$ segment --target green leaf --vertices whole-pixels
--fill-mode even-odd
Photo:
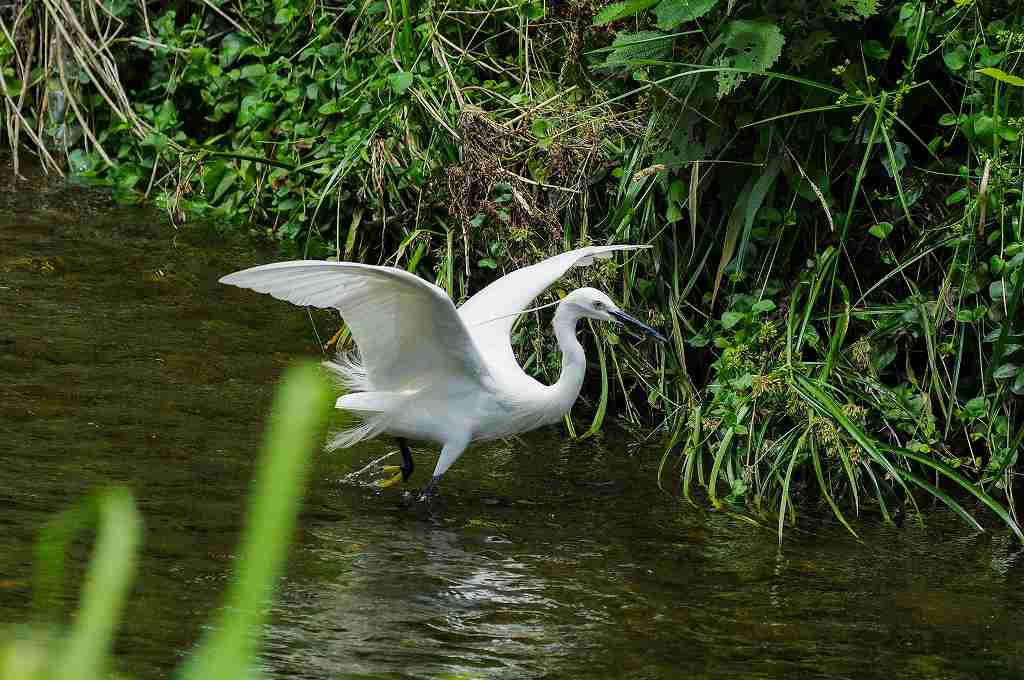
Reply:
[[[968,401],[963,411],[963,417],[968,420],[982,418],[988,413],[989,405],[988,400],[983,396],[978,396]]]
[[[83,173],[93,168],[96,164],[96,159],[94,155],[88,153],[81,149],[75,149],[70,152],[68,157],[71,170],[75,173]]]
[[[611,23],[626,18],[630,17],[657,4],[658,0],[624,0],[624,1],[612,3],[604,8],[593,18],[593,26],[599,26]]]
[[[177,118],[177,110],[173,101],[167,98],[160,107],[154,122],[157,128],[161,130],[165,130],[173,126]]]
[[[225,68],[234,63],[241,51],[249,41],[236,33],[229,33],[222,39],[218,53],[219,64],[221,68]]]
[[[222,177],[218,183],[210,202],[214,204],[218,203],[223,196],[233,185],[237,178],[237,173],[232,170],[228,170]]]
[[[997,68],[984,68],[978,70],[978,73],[991,77],[999,81],[1015,87],[1024,87],[1024,78],[1009,74]]]
[[[945,202],[947,206],[950,206],[964,201],[968,195],[968,188],[962,188],[946,197]]]
[[[321,105],[318,109],[318,113],[321,115],[330,115],[344,110],[345,105],[337,100],[331,100]]]
[[[994,304],[1000,305],[1003,303],[1006,296],[1005,286],[1002,280],[998,280],[991,283],[989,287],[989,294]]]
[[[987,307],[983,305],[979,305],[972,309],[962,309],[956,312],[956,321],[963,323],[973,323],[982,320],[987,312]]]
[[[298,11],[293,7],[282,7],[277,12],[274,19],[274,23],[277,25],[287,24],[293,21]]]
[[[744,315],[738,312],[729,311],[722,314],[721,323],[724,329],[732,329],[738,322],[742,320]]]
[[[619,33],[615,38],[611,46],[613,50],[606,59],[605,64],[610,65],[624,64],[631,61],[659,59],[667,54],[670,44],[665,35],[656,31],[640,31],[635,33]]]
[[[888,59],[891,53],[889,49],[885,48],[879,40],[868,40],[863,45],[864,55],[868,58],[882,60]]]
[[[887,238],[893,230],[894,226],[891,222],[881,222],[876,224],[869,229],[869,233],[882,241]]]
[[[1015,364],[1002,364],[992,373],[994,379],[1006,379],[1017,376],[1019,372],[1019,366]]]
[[[388,76],[389,82],[394,93],[399,95],[403,93],[412,85],[414,78],[412,73],[405,71],[399,71]]]
[[[955,125],[960,121],[957,115],[950,113],[945,113],[940,116],[938,121],[940,125],[948,127]]]
[[[1015,394],[1019,396],[1024,394],[1024,373],[1018,372],[1015,380],[1010,390]]]
[[[947,67],[953,71],[957,71],[961,69],[966,65],[969,54],[967,47],[963,43],[959,43],[953,50],[948,51],[943,54],[943,59]]]
[[[258,63],[256,64],[251,64],[246,66],[241,69],[241,77],[250,80],[256,80],[265,76],[267,71],[265,65]]]
[[[684,23],[692,21],[701,17],[711,10],[716,5],[718,0],[662,0],[655,9],[658,29],[671,30]]]
[[[990,140],[995,128],[995,123],[993,118],[989,116],[978,116],[974,121],[974,131],[977,136]]]
[[[758,21],[734,20],[726,27],[723,42],[726,51],[716,61],[717,65],[722,67],[762,72],[768,70],[780,58],[785,42],[785,38],[778,26],[773,23]],[[745,73],[731,71],[717,73],[718,97],[722,98],[735,90],[747,76]]]
[[[705,347],[710,343],[710,339],[706,336],[702,334],[698,334],[689,338],[686,342],[691,346],[697,348],[701,348]]]
[[[773,311],[776,307],[775,303],[769,299],[763,299],[755,303],[752,307],[752,311],[756,313],[760,313]]]

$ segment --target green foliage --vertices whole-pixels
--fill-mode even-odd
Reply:
[[[856,514],[874,511],[884,522],[915,509],[922,493],[971,518],[961,500],[970,495],[1016,531],[1011,514],[1018,449],[1024,436],[1021,305],[1024,256],[1022,172],[1024,7],[1017,2],[831,0],[741,3],[706,0],[624,0],[597,7],[581,2],[376,3],[344,5],[258,0],[233,6],[149,4],[149,21],[127,2],[119,9],[124,40],[94,44],[123,69],[120,94],[84,62],[74,61],[75,86],[63,84],[45,46],[20,24],[0,56],[6,93],[30,84],[21,112],[27,124],[7,128],[8,138],[84,179],[109,183],[125,200],[156,199],[175,220],[197,217],[250,228],[310,256],[395,263],[439,283],[459,301],[502,273],[554,252],[592,242],[651,242],[653,252],[574,273],[572,283],[603,286],[672,334],[669,351],[639,345],[607,328],[596,329],[601,382],[590,433],[607,414],[663,427],[667,437],[661,481],[691,499],[700,490],[715,504],[763,516],[782,530],[806,504],[827,509],[853,530]],[[532,315],[517,326],[515,342],[526,369],[543,380],[558,374],[545,325]],[[67,90],[80,108],[39,107]],[[39,63],[43,78],[25,72],[25,63]]]
[[[663,58],[669,52],[669,43],[665,35],[656,31],[642,31],[635,33],[619,33],[615,38],[611,46],[613,50],[608,56],[605,63],[609,65],[622,64],[631,64],[645,60],[651,60]]]
[[[781,55],[785,39],[779,27],[772,23],[756,21],[734,20],[727,25],[723,34],[724,52],[715,62],[720,66],[739,71],[724,71],[717,74],[719,99],[733,92],[743,80],[745,71],[767,71],[776,63]]]
[[[10,631],[0,642],[0,680],[56,678],[96,679],[110,676],[113,642],[134,577],[137,550],[141,540],[141,521],[130,493],[121,488],[99,493],[78,506],[57,516],[43,532],[37,549],[35,594],[38,617],[33,626]],[[183,678],[241,678],[255,675],[258,637],[290,544],[315,442],[329,406],[329,391],[315,366],[303,366],[288,370],[278,391],[254,489],[236,571],[228,593],[226,607],[216,616],[216,623],[175,676]],[[59,628],[64,555],[74,535],[93,523],[97,529],[96,547],[83,583],[79,609],[70,630],[63,634]]]
[[[594,18],[593,22],[595,26],[604,25],[633,16],[644,10],[657,4],[659,0],[626,0],[621,2],[615,2],[604,7]]]
[[[664,30],[674,29],[684,23],[693,21],[702,17],[715,7],[719,0],[663,0],[656,6],[655,13],[658,27]]]

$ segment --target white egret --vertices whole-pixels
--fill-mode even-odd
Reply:
[[[666,338],[648,325],[625,313],[605,294],[593,288],[578,288],[558,302],[552,326],[563,357],[559,380],[546,386],[523,372],[511,346],[511,332],[516,319],[536,297],[572,267],[611,257],[613,252],[647,247],[622,245],[585,247],[558,255],[511,273],[485,287],[457,309],[446,291],[402,269],[345,262],[305,260],[266,264],[221,277],[222,283],[250,289],[302,306],[338,309],[358,348],[358,357],[346,356],[325,363],[349,391],[336,401],[336,407],[359,416],[360,425],[338,433],[328,445],[332,450],[383,434],[395,436],[402,451],[403,465],[385,468],[396,473],[384,486],[409,479],[414,467],[406,439],[425,440],[443,447],[431,480],[420,497],[431,495],[441,477],[473,441],[503,438],[561,420],[577,399],[584,379],[586,363],[583,348],[575,336],[579,318],[628,323],[663,342]]]

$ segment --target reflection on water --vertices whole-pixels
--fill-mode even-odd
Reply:
[[[960,524],[936,515],[926,529],[861,526],[865,542],[859,545],[830,524],[790,535],[781,554],[773,536],[724,516],[681,506],[655,489],[652,452],[630,450],[616,436],[576,443],[554,429],[510,443],[472,449],[446,477],[440,502],[429,506],[340,481],[390,449],[388,441],[321,457],[288,572],[268,630],[264,667],[280,677],[674,678],[679,677],[1024,677],[1020,548],[1001,533],[972,535]],[[0,472],[0,608],[5,622],[26,616],[31,539],[43,518],[99,484],[121,482],[135,489],[147,526],[142,572],[117,649],[124,669],[144,677],[164,677],[193,643],[222,595],[241,524],[241,514],[268,401],[279,371],[295,356],[317,354],[307,317],[286,304],[216,285],[218,275],[265,259],[191,229],[162,228],[151,213],[110,205],[92,192],[40,184],[30,193],[0,192],[0,436],[5,444]],[[423,449],[413,483],[424,484],[435,452]],[[84,561],[87,548],[78,545],[72,559]]]

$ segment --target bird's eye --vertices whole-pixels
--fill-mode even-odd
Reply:
[[[601,309],[605,306],[603,302],[599,301],[595,301],[593,306],[597,309]]]

